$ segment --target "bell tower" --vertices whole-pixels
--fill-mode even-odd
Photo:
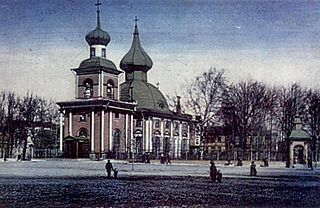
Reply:
[[[75,74],[75,98],[78,99],[106,98],[114,100],[118,100],[119,96],[118,95],[118,75],[122,72],[117,69],[115,65],[112,61],[107,59],[106,47],[109,43],[111,39],[109,34],[105,31],[101,29],[100,16],[100,8],[101,2],[97,1],[96,5],[97,7],[97,24],[96,28],[85,36],[85,39],[89,46],[89,58],[81,62],[79,68],[71,69]]]

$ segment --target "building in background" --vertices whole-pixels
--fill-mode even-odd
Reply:
[[[77,158],[81,157],[95,159],[110,157],[117,158],[127,158],[131,156],[140,157],[147,154],[152,158],[159,158],[163,156],[169,156],[173,158],[183,158],[194,157],[198,154],[200,142],[200,132],[196,131],[199,121],[198,117],[181,113],[180,100],[178,99],[174,113],[169,109],[166,99],[157,87],[148,82],[147,73],[152,67],[152,60],[141,47],[136,18],[132,45],[129,51],[121,60],[120,67],[125,73],[125,83],[119,83],[119,75],[124,72],[118,70],[112,61],[107,59],[106,47],[110,41],[110,35],[100,28],[99,6],[97,12],[97,25],[96,29],[87,34],[85,39],[89,45],[89,58],[81,62],[80,67],[71,70],[75,73],[75,100],[56,103],[60,106],[60,149],[66,157]]]

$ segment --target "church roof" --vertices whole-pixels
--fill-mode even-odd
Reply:
[[[127,72],[131,72],[137,70],[143,71],[145,72],[149,70],[152,66],[153,64],[151,59],[141,46],[139,36],[138,29],[136,23],[135,28],[133,35],[133,39],[131,47],[129,51],[123,58],[120,63],[120,68]]]
[[[170,112],[167,102],[165,98],[158,88],[147,82],[139,80],[131,80],[133,81],[128,81],[120,85],[120,99],[123,101],[130,101],[130,87],[132,91],[132,100],[138,101],[137,111],[139,109],[147,109],[154,110],[162,112]]]
[[[109,73],[115,74],[119,74],[122,73],[122,72],[118,70],[113,62],[107,59],[99,57],[91,57],[81,62],[79,68],[77,69],[73,69],[73,70],[81,72],[92,72],[96,70],[100,70],[100,69]]]
[[[306,131],[302,129],[302,123],[300,118],[298,114],[295,117],[294,122],[295,126],[293,130],[292,130],[290,135],[289,138],[292,139],[309,139],[310,137],[310,136]]]
[[[97,10],[97,27],[92,31],[87,34],[85,38],[87,42],[90,46],[93,45],[104,45],[107,46],[111,39],[109,34],[101,29],[100,26],[99,10]]]
[[[304,139],[309,139],[310,137],[310,135],[305,131],[301,129],[299,130],[294,129],[293,131],[292,129],[292,131],[289,138]]]

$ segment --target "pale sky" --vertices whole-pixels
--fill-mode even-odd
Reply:
[[[308,87],[317,87],[320,80],[320,1],[247,1],[179,0],[141,0],[137,1],[121,0],[102,0],[102,5],[100,9],[101,27],[111,35],[111,41],[107,47],[107,58],[113,61],[119,69],[120,61],[130,48],[134,26],[134,15],[139,17],[138,27],[142,46],[152,59],[154,64],[148,75],[148,80],[153,84],[160,83],[160,90],[165,94],[174,95],[175,90],[179,94],[181,85],[210,68],[224,69],[230,83],[251,78],[271,84],[286,85],[295,82]],[[88,47],[84,36],[96,27],[96,0],[48,0],[44,1],[28,0],[5,0],[0,2],[0,90],[10,90],[22,95],[29,91],[47,98],[52,98],[58,101],[74,99],[74,77],[70,69],[77,68],[82,60],[88,58]]]

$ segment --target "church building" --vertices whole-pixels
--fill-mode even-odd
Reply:
[[[75,76],[75,100],[56,103],[60,106],[60,150],[66,158],[90,158],[94,160],[102,158],[129,158],[133,156],[138,158],[147,153],[152,158],[159,158],[163,155],[173,158],[182,158],[186,159],[190,156],[198,154],[200,142],[200,132],[197,127],[200,118],[181,113],[180,102],[178,97],[175,111],[171,111],[165,98],[158,88],[148,82],[147,72],[152,68],[153,63],[151,59],[141,46],[136,17],[132,44],[130,49],[122,59],[120,63],[120,71],[112,61],[107,59],[106,47],[110,41],[110,35],[101,29],[99,3],[97,3],[97,25],[95,29],[87,34],[85,38],[89,46],[89,58],[82,61],[78,68],[71,69]],[[119,84],[119,75],[125,72],[125,82]]]

